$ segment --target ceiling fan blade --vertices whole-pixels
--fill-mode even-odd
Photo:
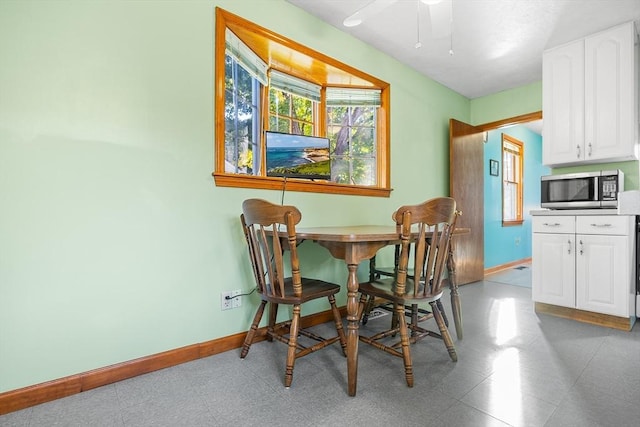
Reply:
[[[369,17],[374,15],[380,12],[389,6],[397,2],[399,0],[374,0],[364,6],[351,15],[344,19],[343,25],[347,27],[351,27],[356,26],[360,24]]]
[[[449,36],[452,30],[452,0],[442,0],[440,3],[429,5],[429,11],[431,23],[432,36],[435,38],[441,38]]]

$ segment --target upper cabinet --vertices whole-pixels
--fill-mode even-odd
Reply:
[[[543,164],[550,166],[561,166],[614,161],[638,160],[638,53],[637,34],[633,21],[585,38],[545,51],[543,55],[543,113],[544,117],[543,140]]]

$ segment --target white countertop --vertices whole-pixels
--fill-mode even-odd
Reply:
[[[545,209],[531,210],[529,215],[536,216],[574,216],[578,215],[582,216],[593,215],[619,215],[618,210],[614,208],[608,209]]]

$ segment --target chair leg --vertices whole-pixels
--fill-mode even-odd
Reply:
[[[396,314],[399,324],[399,329],[401,341],[402,352],[405,371],[406,382],[409,387],[413,387],[414,381],[412,366],[412,360],[410,350],[408,329],[403,305],[395,304]]]
[[[418,325],[418,305],[416,304],[412,304],[411,307],[411,326],[412,324],[411,332],[411,336],[413,336],[417,335],[417,331],[415,329]]]
[[[431,302],[430,304],[432,308],[433,314],[440,331],[442,338],[449,353],[450,357],[452,361],[457,362],[457,354],[453,342],[443,318],[442,314],[438,308],[436,302]]]
[[[267,329],[269,332],[273,332],[276,323],[277,317],[278,308],[278,304],[274,303],[270,303],[269,306],[269,314],[268,325]],[[266,335],[268,341],[272,341],[273,339],[270,333]]]
[[[394,302],[393,304],[393,308],[391,322],[391,330],[394,330],[398,328],[400,324],[400,320],[398,319],[404,319],[405,317],[405,313],[403,304],[402,306]],[[395,337],[395,334],[391,335]],[[399,309],[402,308],[402,310]]]
[[[260,304],[254,317],[254,319],[244,341],[240,357],[244,359],[248,353],[251,345],[255,336],[259,323],[263,315],[264,310],[267,302],[263,300]]]
[[[365,294],[361,294],[359,301],[358,309],[357,314],[357,318],[362,320],[364,323],[364,318],[366,310],[367,301],[367,297]]]
[[[371,296],[370,296],[364,308],[364,310],[362,316],[362,324],[365,325],[368,321],[369,316],[371,311],[373,310],[375,302],[375,297]]]
[[[347,350],[346,339],[340,314],[336,304],[335,295],[331,295],[328,297],[334,319],[334,321],[342,350],[344,356],[348,355],[347,354]]]
[[[285,387],[288,388],[291,386],[297,349],[297,342],[299,331],[299,325],[301,308],[300,305],[294,305],[289,334],[289,339],[285,375]]]
[[[442,316],[445,324],[448,328],[449,325],[449,322],[445,311],[442,303],[440,299],[437,302],[438,309],[439,309]]]

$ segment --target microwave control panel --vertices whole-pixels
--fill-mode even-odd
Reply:
[[[618,177],[613,175],[609,175],[607,176],[603,176],[600,178],[602,182],[601,185],[601,189],[602,193],[601,198],[602,201],[613,200],[617,200],[618,184]]]

